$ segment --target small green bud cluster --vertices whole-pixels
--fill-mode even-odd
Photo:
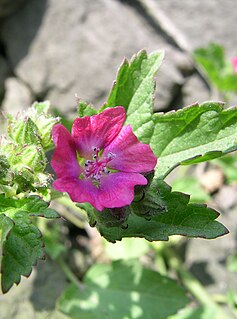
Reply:
[[[44,172],[47,164],[47,159],[45,153],[53,147],[51,132],[53,126],[59,122],[59,118],[55,118],[48,114],[49,102],[44,102],[40,103],[34,103],[31,108],[19,114],[15,117],[8,115],[6,117],[8,124],[8,136],[0,136],[0,193],[4,193],[7,197],[12,196],[22,193],[36,192],[44,194],[47,193],[48,186],[52,179],[50,174]]]

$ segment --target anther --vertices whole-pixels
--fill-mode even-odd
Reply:
[[[87,160],[85,163],[85,166],[87,166],[93,162],[91,160]]]
[[[114,159],[116,155],[114,153],[110,152],[109,152],[107,156],[108,159]]]
[[[99,175],[101,174],[93,174],[93,178],[98,181],[99,181],[101,176]]]

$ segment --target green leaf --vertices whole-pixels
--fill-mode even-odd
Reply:
[[[187,304],[188,300],[183,289],[176,284],[176,282],[153,271],[145,268],[136,261],[130,261],[124,262],[118,261],[108,265],[98,264],[91,268],[87,274],[84,281],[85,285],[81,290],[77,287],[72,285],[62,294],[58,301],[58,309],[73,319],[84,319],[88,318],[99,319],[119,319],[154,318],[165,319],[170,315],[175,313],[181,308]]]
[[[4,192],[4,193],[6,192],[7,194],[12,193],[11,188],[13,177],[12,171],[11,171],[9,162],[6,156],[0,154],[0,193]],[[13,192],[14,194],[14,191]]]
[[[11,288],[14,283],[19,284],[22,275],[28,277],[32,270],[32,265],[34,265],[38,259],[43,259],[43,244],[40,232],[38,228],[30,223],[28,214],[22,211],[16,211],[14,212],[7,212],[9,217],[14,221],[14,226],[11,231],[7,239],[4,244],[3,249],[3,254],[1,266],[1,285],[3,293],[5,293]]]
[[[105,250],[106,254],[109,258],[113,260],[124,259],[138,258],[144,255],[149,251],[150,247],[148,242],[143,239],[139,238],[124,238],[121,242],[117,242],[116,245],[107,241],[105,241]]]
[[[1,274],[2,272],[1,280],[2,290],[4,293],[8,291],[14,283],[18,284],[20,281],[21,275],[26,276],[30,275],[33,266],[36,262],[39,259],[43,257],[43,248],[42,236],[38,228],[31,223],[30,218],[32,216],[39,216],[47,218],[56,218],[60,216],[52,209],[48,208],[48,204],[36,196],[31,196],[28,198],[15,199],[11,198],[5,198],[4,195],[0,195],[0,227],[2,224],[2,236],[1,243],[3,243],[3,253],[1,265]]]
[[[11,186],[5,185],[1,185],[0,183],[0,194],[5,194],[6,197],[12,197],[16,195],[17,187],[16,185]]]
[[[190,194],[191,196],[191,202],[197,202],[202,203],[207,202],[211,199],[210,195],[206,192],[200,183],[200,181],[195,177],[186,175],[175,179],[172,183],[172,190]]]
[[[9,124],[8,129],[9,136],[18,144],[22,145],[27,144],[34,144],[36,145],[41,143],[41,142],[38,129],[34,122],[33,123],[32,119],[26,116],[24,119],[20,120],[16,120],[16,119]]]
[[[217,158],[225,154],[237,149],[237,108],[235,107],[223,110],[222,104],[215,102],[207,102],[200,105],[193,105],[177,111],[169,112],[165,114],[158,113],[153,116],[155,127],[150,140],[151,147],[158,158],[158,163],[156,172],[156,176],[164,177],[179,164],[188,165]]]
[[[46,102],[35,102],[30,109],[29,109],[27,113],[35,123],[39,131],[39,135],[41,140],[41,143],[45,151],[47,151],[51,149],[54,145],[52,139],[51,133],[53,126],[59,122],[59,118],[58,117],[54,117],[48,113],[50,105],[49,101],[44,101]]]
[[[30,216],[36,216],[48,218],[57,218],[59,217],[58,213],[54,210],[50,208],[48,208],[48,203],[47,203],[40,199],[40,197],[36,196],[31,196],[27,198],[16,199],[10,198],[5,198],[5,196],[4,195],[0,195],[0,213],[3,213],[10,217],[11,217],[12,214],[16,214],[19,212],[23,212],[29,215]]]
[[[114,83],[106,104],[102,109],[109,107],[122,106],[127,110],[127,119],[125,124],[132,124],[135,133],[143,142],[148,143],[154,126],[152,119],[153,101],[155,86],[154,78],[160,66],[164,56],[164,51],[158,51],[147,55],[146,51],[142,50],[138,54],[133,56],[130,63],[125,59],[118,72],[116,81]]]
[[[17,193],[29,191],[35,191],[47,187],[52,178],[50,174],[43,173],[47,163],[45,152],[40,144],[36,145],[32,144],[30,145],[26,144],[22,145],[15,144],[6,139],[4,145],[2,145],[1,150],[4,155],[1,156],[6,157],[10,167],[9,168],[6,177],[1,181],[4,185],[3,184],[0,188],[5,194],[4,188],[7,193],[12,193],[12,194],[16,191]],[[7,190],[6,185],[10,186],[12,189]]]
[[[223,312],[222,314],[218,314],[218,309],[217,311],[214,307],[206,306],[205,307],[189,308],[184,309],[182,310],[177,314],[173,316],[171,316],[167,319],[224,319],[223,316]],[[229,317],[225,317],[225,319],[227,318],[231,319]]]
[[[41,102],[37,102],[33,103],[32,107],[31,112],[35,113],[33,114],[38,113],[40,115],[44,114],[48,114],[50,107],[50,102],[48,101],[45,101]]]
[[[6,156],[4,155],[0,155],[0,181],[6,177],[8,173],[10,166]]]
[[[217,44],[211,43],[208,47],[196,49],[194,52],[194,58],[204,71],[207,76],[212,84],[217,87],[221,91],[237,91],[237,76],[234,72],[233,67],[230,60],[225,58],[225,53],[223,47]]]
[[[78,113],[79,117],[90,116],[96,115],[99,112],[90,104],[89,104],[86,102],[82,100],[79,100],[78,105]]]
[[[51,134],[52,128],[55,124],[59,122],[59,118],[51,116],[48,112],[50,104],[47,100],[46,102],[36,102],[27,110],[19,114],[17,118],[11,117],[13,116],[8,116],[8,132],[10,137],[17,143],[21,145],[28,144],[42,145],[42,146],[46,151],[50,149],[53,145]]]
[[[215,102],[207,102],[200,105],[196,104],[185,108],[176,112],[172,111],[165,114],[161,113],[152,114],[154,90],[154,76],[158,70],[163,58],[163,52],[159,51],[147,55],[146,51],[142,51],[133,57],[130,63],[125,59],[118,72],[116,80],[108,98],[107,102],[101,110],[118,105],[124,106],[127,112],[127,119],[125,124],[131,124],[134,132],[141,142],[150,144],[155,154],[159,159],[156,172],[156,176],[163,178],[179,164],[188,165],[210,160],[221,156],[237,148],[237,108],[232,108],[227,110],[223,110],[223,104]]]
[[[201,204],[189,204],[189,196],[178,192],[171,192],[171,188],[162,180],[158,180],[154,179],[149,189],[146,193],[145,198],[140,202],[131,204],[132,211],[126,221],[128,227],[109,227],[101,220],[97,220],[96,226],[100,232],[108,241],[115,242],[116,240],[120,240],[124,237],[143,237],[150,241],[167,241],[171,235],[182,235],[192,237],[198,237],[210,239],[226,234],[228,231],[224,226],[215,220],[220,215],[216,211]],[[155,196],[157,197],[157,201],[155,203],[156,207],[153,206]]]
[[[41,172],[45,169],[47,161],[46,158],[45,153],[40,145],[36,146],[37,145],[26,145],[22,146],[16,146],[11,154],[8,159],[14,172],[14,169],[20,170],[23,167],[27,167],[32,171],[37,172]]]
[[[9,233],[14,225],[13,221],[9,218],[3,214],[0,214],[0,274],[1,272],[1,264],[3,252],[3,245],[6,240]]]

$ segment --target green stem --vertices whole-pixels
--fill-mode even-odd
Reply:
[[[228,304],[228,300],[226,296],[221,294],[216,294],[212,296],[212,298],[216,303],[221,304]]]
[[[164,258],[163,254],[162,254],[159,252],[158,251],[156,258],[156,260],[155,261],[158,268],[159,273],[162,275],[167,276],[167,269]]]
[[[58,198],[56,201],[65,206],[65,209],[62,211],[60,213],[61,216],[79,228],[84,228],[85,224],[86,220],[87,222],[86,212],[78,207],[76,207],[74,203],[71,202],[71,201],[64,197],[60,197],[62,198]],[[66,208],[68,207],[74,211],[70,211]]]
[[[80,290],[83,290],[84,288],[84,286],[75,275],[64,261],[60,256],[57,260],[56,260],[63,271],[70,282],[77,286]]]
[[[166,256],[171,267],[177,273],[183,284],[186,288],[195,298],[201,305],[209,307],[215,310],[218,316],[218,319],[230,319],[218,304],[214,302],[210,295],[208,294],[206,290],[196,278],[184,267],[183,263],[180,259],[171,248],[165,251]]]

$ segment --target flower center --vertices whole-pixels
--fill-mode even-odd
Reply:
[[[111,152],[110,151],[106,157],[101,157],[100,151],[102,150],[98,149],[100,148],[94,147],[93,148],[92,160],[86,160],[85,164],[84,177],[88,178],[92,178],[92,181],[97,187],[102,175],[111,173],[110,172],[110,171],[107,167],[107,165],[111,160],[115,158],[116,155]]]

